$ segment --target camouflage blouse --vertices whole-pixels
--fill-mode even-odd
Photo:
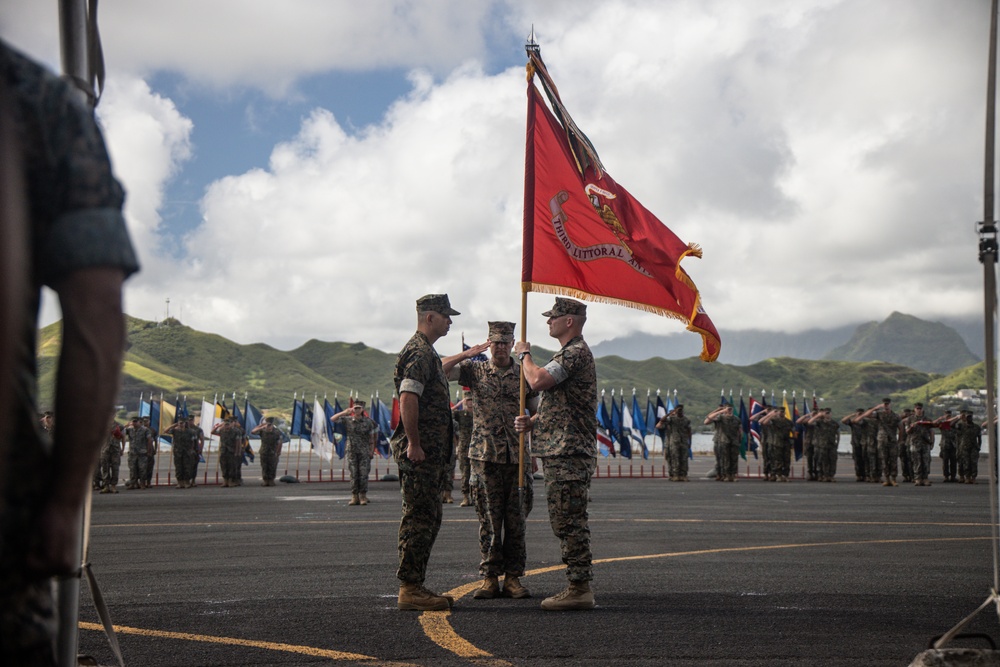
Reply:
[[[595,458],[597,454],[596,437],[597,422],[596,415],[597,398],[595,361],[589,347],[582,337],[574,337],[556,354],[545,368],[557,382],[555,386],[543,392],[533,431],[532,444],[534,455],[540,457],[565,456],[585,456]]]
[[[397,356],[394,374],[394,383],[398,393],[409,392],[418,395],[418,426],[421,446],[425,454],[425,461],[431,463],[451,463],[453,429],[450,405],[450,392],[448,382],[444,374],[440,358],[425,335],[418,331],[411,338]],[[404,425],[401,420],[391,437],[390,442],[394,458],[398,463],[406,460],[407,439]]]
[[[520,412],[520,366],[514,359],[507,369],[497,368],[492,361],[480,361],[466,360],[459,365],[459,383],[471,389],[475,402],[472,437],[468,455],[470,459],[498,463],[519,463],[519,436],[513,427],[514,419]],[[530,390],[526,393],[526,399],[536,397],[538,393]],[[530,455],[526,441],[526,453]]]

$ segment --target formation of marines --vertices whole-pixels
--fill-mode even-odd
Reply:
[[[793,426],[781,407],[769,406],[749,418],[760,425],[760,452],[763,463],[763,479],[767,481],[789,481],[794,427],[801,427],[803,453],[806,459],[806,480],[832,483],[836,477],[841,424],[850,429],[852,460],[856,481],[878,483],[887,487],[898,486],[899,480],[919,486],[930,486],[931,454],[935,440],[934,429],[941,431],[940,454],[944,482],[976,484],[984,424],[974,423],[971,410],[962,410],[955,417],[950,409],[937,419],[928,419],[921,402],[899,415],[891,409],[891,399],[887,398],[871,409],[860,408],[837,421],[833,419],[830,408],[819,409],[798,418]],[[729,404],[713,410],[703,422],[714,427],[713,443],[716,460],[715,481],[736,481],[740,443],[743,433],[742,425]],[[669,413],[656,424],[658,428],[666,428],[665,449],[671,481],[676,479],[675,469],[680,470],[675,462],[678,456],[686,458],[687,444],[677,445],[670,430],[674,424],[679,424],[678,433],[686,433],[684,423],[675,413]]]

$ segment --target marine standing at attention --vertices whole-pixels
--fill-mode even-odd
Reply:
[[[422,296],[416,302],[417,330],[397,356],[394,374],[394,382],[400,403],[400,421],[390,440],[393,456],[398,466],[402,504],[398,538],[399,564],[397,574],[400,584],[397,605],[400,610],[437,611],[450,609],[454,598],[439,595],[424,587],[429,557],[440,527],[442,515],[441,495],[452,466],[453,433],[449,385],[445,374],[458,360],[459,354],[442,361],[432,345],[449,332],[452,316],[460,314],[452,308],[446,293]]]
[[[378,429],[376,422],[364,415],[365,401],[355,400],[352,406],[330,417],[331,422],[343,424],[347,435],[347,444],[346,451],[351,479],[351,489],[352,495],[349,506],[368,505],[367,494],[371,463],[375,451]]]
[[[519,435],[514,429],[514,420],[520,412],[520,366],[511,356],[515,326],[513,322],[495,321],[488,323],[488,343],[466,350],[463,354],[466,358],[451,370],[449,378],[469,388],[476,406],[469,456],[471,469],[470,486],[480,523],[481,560],[479,570],[484,582],[474,595],[474,599],[490,599],[502,596],[519,599],[530,597],[530,592],[518,581],[524,574],[526,562],[526,520],[533,503],[530,451],[525,449],[524,479],[519,481]],[[488,344],[491,359],[483,361],[473,359]],[[528,392],[527,399],[535,404],[536,392]],[[522,506],[519,488],[524,489]],[[504,575],[502,591],[499,580]]]
[[[588,507],[590,482],[596,468],[597,390],[596,368],[592,352],[582,336],[586,320],[586,305],[572,299],[557,297],[552,309],[545,312],[550,336],[557,339],[562,347],[543,368],[531,359],[530,343],[518,341],[514,346],[514,353],[522,365],[524,375],[531,388],[543,393],[538,411],[534,416],[518,415],[514,427],[520,432],[532,431],[532,447],[534,455],[542,460],[550,524],[561,545],[562,560],[567,567],[568,588],[542,601],[542,609],[551,611],[592,609],[596,604],[590,583],[593,578]]]
[[[275,486],[275,479],[282,449],[282,433],[274,424],[274,417],[270,416],[252,430],[250,434],[259,435],[261,442],[259,451],[261,462],[262,486]]]
[[[891,410],[891,398],[884,398],[881,404],[866,410],[858,419],[864,419],[870,417],[875,419],[877,431],[876,439],[878,452],[878,459],[884,479],[882,485],[888,487],[898,486],[897,478],[898,474],[898,436],[900,417]]]

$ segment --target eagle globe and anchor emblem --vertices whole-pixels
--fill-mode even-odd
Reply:
[[[634,270],[647,277],[653,277],[637,263],[626,241],[627,232],[610,206],[601,200],[616,200],[616,195],[589,182],[585,187],[584,191],[595,211],[608,229],[617,238],[617,243],[605,243],[588,246],[579,246],[570,237],[566,228],[569,218],[562,206],[570,198],[566,190],[559,191],[550,201],[551,221],[557,237],[570,257],[578,261],[592,261],[600,259],[615,259],[625,262]]]

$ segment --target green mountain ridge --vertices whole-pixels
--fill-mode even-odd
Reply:
[[[979,359],[971,352],[958,332],[945,324],[927,321],[894,311],[884,322],[871,322],[859,326],[849,341],[829,352],[823,359],[829,360],[860,361],[879,360],[906,365],[926,372],[944,374],[975,364]]]
[[[294,397],[340,397],[344,400],[353,390],[365,398],[377,392],[387,403],[393,393],[392,374],[396,356],[358,343],[309,341],[294,350],[283,351],[261,343],[241,345],[215,334],[200,332],[171,319],[157,323],[129,317],[127,321],[128,340],[119,403],[134,411],[140,396],[186,396],[192,408],[203,398],[232,400],[233,392],[241,402],[245,393],[258,408],[289,415]],[[951,393],[960,388],[984,386],[984,366],[981,362],[944,376],[881,361],[815,361],[780,357],[745,366],[705,363],[694,357],[680,360],[652,359],[634,362],[614,355],[597,358],[599,386],[606,396],[636,393],[643,408],[646,395],[676,395],[694,417],[705,414],[719,403],[720,391],[738,401],[740,396],[792,401],[793,391],[801,409],[803,397],[816,395],[819,403],[844,414],[857,407],[874,405],[886,394],[906,403]],[[51,406],[61,326],[58,322],[39,331],[40,396],[42,406]],[[554,354],[549,350],[534,348],[536,362],[543,364]]]

